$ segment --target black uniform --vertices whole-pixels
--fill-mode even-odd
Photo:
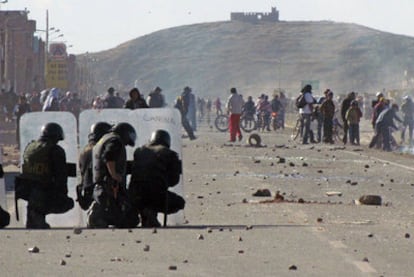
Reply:
[[[77,187],[78,192],[78,201],[80,206],[83,210],[87,210],[90,206],[94,198],[92,198],[94,185],[93,183],[92,160],[92,153],[93,147],[96,143],[94,141],[90,141],[85,147],[80,154],[79,159],[79,166],[81,174],[81,185]]]
[[[55,213],[57,214],[64,213],[73,208],[74,204],[73,200],[67,196],[68,191],[67,184],[67,175],[66,155],[64,149],[58,145],[56,141],[50,140],[46,138],[40,138],[39,140],[30,142],[26,148],[23,155],[24,160],[22,173],[20,179],[30,188],[27,197],[28,202],[27,211],[27,217],[26,228],[49,228],[50,226],[46,223],[45,218],[47,214]]]
[[[95,228],[105,228],[111,225],[121,228],[130,227],[135,227],[139,222],[138,217],[128,217],[129,207],[129,202],[127,198],[125,185],[126,181],[126,150],[121,138],[115,132],[110,132],[102,137],[94,147],[93,152],[93,178],[95,186],[93,193],[94,202],[89,213],[88,222],[88,227]],[[114,161],[116,166],[116,172],[123,177],[123,181],[119,183],[111,177],[111,176],[105,163]]]
[[[134,159],[131,180],[129,187],[129,194],[134,206],[141,214],[142,223],[144,227],[152,227],[153,223],[149,222],[145,210],[149,210],[156,213],[160,212],[170,214],[175,213],[184,208],[185,204],[185,200],[180,196],[172,192],[167,189],[178,184],[182,170],[182,166],[180,161],[176,152],[163,145],[153,145],[149,144],[136,149],[134,153]]]

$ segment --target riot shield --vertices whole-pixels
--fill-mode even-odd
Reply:
[[[0,206],[3,207],[4,210],[7,210],[7,203],[6,192],[5,181],[4,176],[2,177],[0,177]],[[3,165],[3,158],[2,160],[3,154],[3,150],[0,146],[0,164]],[[3,169],[4,171],[4,166]]]
[[[136,147],[143,145],[149,142],[152,132],[158,129],[163,129],[169,132],[171,139],[171,149],[177,152],[182,160],[181,117],[177,109],[169,108],[153,108],[149,109],[137,109],[133,110],[125,109],[86,110],[81,113],[79,119],[79,132],[80,150],[88,143],[88,135],[91,125],[98,122],[103,121],[111,124],[115,124],[121,122],[126,122],[132,125],[135,129],[137,134]],[[184,224],[184,213],[181,211],[168,217],[168,225],[180,225]],[[170,189],[183,197],[183,178],[181,177],[179,184]],[[127,160],[133,160],[133,153],[135,148],[127,146]]]
[[[32,112],[23,115],[20,120],[20,160],[22,163],[22,159],[25,148],[31,141],[39,138],[41,134],[41,127],[50,122],[54,122],[60,125],[64,131],[64,140],[57,143],[65,150],[67,163],[77,164],[78,157],[77,130],[76,119],[71,112]],[[75,205],[75,208],[64,214],[51,214],[47,216],[46,221],[53,227],[68,227],[79,226],[82,224],[80,216],[81,215],[79,207]],[[68,177],[68,194],[72,199],[76,200],[76,178],[72,177]],[[26,219],[26,202],[22,200],[19,200],[20,221],[19,225],[24,226]]]

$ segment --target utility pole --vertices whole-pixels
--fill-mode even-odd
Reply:
[[[46,85],[47,72],[48,64],[48,58],[49,34],[49,23],[48,10],[46,10],[46,20],[45,37],[45,43],[44,64],[44,71],[45,87]]]

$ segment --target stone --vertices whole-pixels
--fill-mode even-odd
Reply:
[[[65,266],[67,264],[65,260],[62,259],[60,262],[61,267],[62,266]]]
[[[325,193],[327,196],[342,196],[342,192],[336,191],[329,191]],[[318,185],[320,185],[319,183]]]
[[[276,163],[285,163],[286,161],[286,159],[281,157],[280,157],[278,162]]]
[[[33,253],[39,253],[40,251],[40,249],[36,246],[33,247],[28,249],[28,252]]]
[[[82,229],[77,227],[73,229],[73,233],[78,235],[82,233]]]
[[[410,238],[410,234],[408,233],[406,233],[405,236],[405,238],[408,238],[406,239]]]
[[[289,270],[297,270],[297,266],[295,265],[291,265],[289,268]]]
[[[173,265],[170,265],[169,268],[169,270],[177,270],[177,266]]]
[[[270,190],[266,189],[260,189],[258,190],[254,193],[251,195],[258,197],[267,197],[271,196],[271,194]]]
[[[364,195],[360,197],[357,203],[359,202],[360,204],[365,205],[376,205],[380,206],[382,204],[382,200],[381,196],[375,195]]]
[[[148,245],[144,245],[146,246],[142,249],[146,252],[150,251],[150,246]]]
[[[199,239],[197,240],[204,240],[204,236],[201,234],[199,234],[197,238]]]

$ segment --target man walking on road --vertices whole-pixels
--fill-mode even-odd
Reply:
[[[243,136],[242,135],[240,128],[240,119],[243,107],[243,100],[241,95],[237,94],[237,92],[236,88],[231,88],[231,94],[227,101],[226,106],[227,110],[230,115],[229,122],[230,142],[234,142],[236,141],[236,137],[237,135],[239,141],[241,141]]]
[[[304,107],[299,109],[299,113],[300,113],[304,128],[304,134],[302,144],[309,144],[308,140],[309,138],[313,141],[313,137],[311,134],[310,123],[311,125],[311,117],[313,109],[313,105],[315,101],[312,95],[312,86],[308,84],[301,91],[304,96],[306,103]]]

